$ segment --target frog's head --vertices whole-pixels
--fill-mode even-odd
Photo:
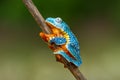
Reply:
[[[59,17],[55,18],[52,18],[50,17],[46,19],[47,26],[48,24],[51,28],[51,26],[59,29],[63,31],[67,30],[68,29],[69,29],[68,25],[60,18]]]

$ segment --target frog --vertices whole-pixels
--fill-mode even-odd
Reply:
[[[62,62],[61,59],[63,57],[70,63],[76,66],[77,67],[78,67],[82,64],[82,60],[80,54],[80,47],[79,42],[77,38],[71,30],[69,26],[68,27],[67,23],[62,20],[62,18],[58,17],[54,18],[52,17],[48,17],[45,21],[45,22],[49,28],[50,28],[52,32],[51,34],[47,34],[43,32],[40,32],[40,37],[47,43],[49,47],[49,48],[54,52],[52,53],[56,55],[57,53],[56,60]],[[57,47],[54,46],[56,45]]]

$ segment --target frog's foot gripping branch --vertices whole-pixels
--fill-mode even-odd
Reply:
[[[54,34],[45,34],[44,32],[40,32],[40,36],[44,41],[48,43],[51,37],[52,39],[54,36]]]
[[[56,61],[61,63],[64,64],[64,68],[68,68],[67,67],[64,63],[63,60],[63,56],[59,54],[55,54],[56,60]],[[71,62],[70,64],[72,64]],[[69,62],[68,61],[68,63],[69,63]]]

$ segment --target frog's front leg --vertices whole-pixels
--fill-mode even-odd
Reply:
[[[47,34],[43,32],[40,32],[40,36],[45,42],[49,42],[51,37],[54,37],[56,35],[54,34]]]
[[[58,34],[46,34],[42,32],[40,33],[41,38],[43,39],[44,41],[48,43],[50,49],[52,49],[53,51],[55,51],[61,48],[56,48],[55,45],[58,46],[66,44],[67,41],[66,40],[62,35],[58,35]],[[55,45],[54,45],[55,44]]]
[[[53,43],[57,45],[64,45],[66,43],[66,39],[65,38],[61,36],[56,36],[58,37],[52,37],[52,39],[50,39],[50,44],[54,44]]]
[[[46,42],[51,43],[49,44],[53,44],[53,43],[57,45],[62,45],[66,43],[67,41],[65,40],[67,39],[62,36],[63,35],[50,34],[46,34],[42,32],[41,31],[40,35],[42,39]]]

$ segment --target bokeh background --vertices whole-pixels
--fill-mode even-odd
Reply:
[[[61,17],[70,27],[77,37],[80,42],[81,50],[81,55],[83,60],[83,64],[79,68],[80,70],[85,76],[88,80],[120,80],[120,0],[33,0],[36,5],[44,17],[44,18],[51,17]],[[52,52],[42,40],[39,36],[39,32],[41,32],[41,30],[35,21],[22,2],[22,0],[0,0],[0,80],[75,80],[71,73],[66,69],[64,69],[62,64],[55,61],[55,58]]]

